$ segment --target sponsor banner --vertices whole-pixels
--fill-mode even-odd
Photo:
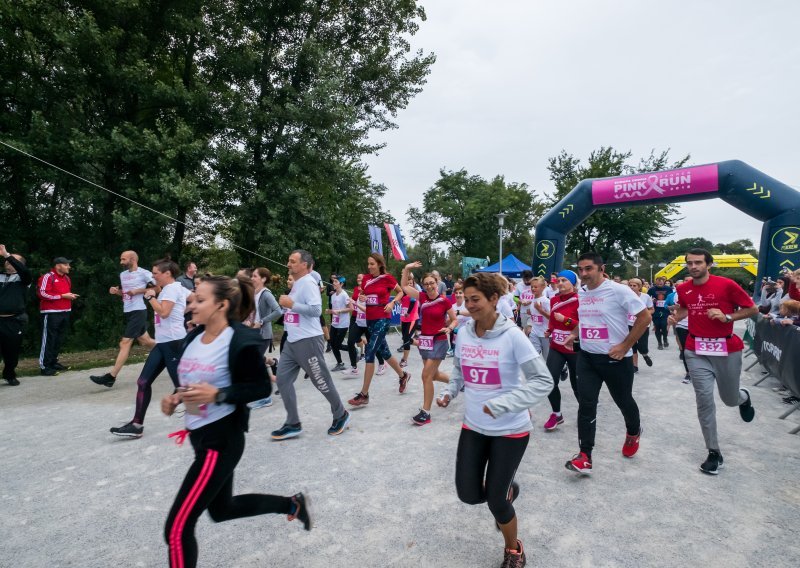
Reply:
[[[368,225],[369,232],[370,236],[370,242],[371,252],[376,252],[382,255],[383,254],[382,247],[382,240],[380,227],[375,225]]]
[[[645,173],[630,176],[597,180],[592,182],[592,200],[594,205],[599,205],[659,199],[674,199],[702,193],[716,192],[719,188],[718,169],[716,164],[665,171]]]
[[[780,325],[760,316],[755,326],[754,350],[762,366],[789,388],[795,396],[800,396],[800,328],[794,325],[788,326]]]

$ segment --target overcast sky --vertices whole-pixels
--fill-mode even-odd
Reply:
[[[422,2],[428,16],[412,43],[438,56],[424,89],[397,118],[398,129],[373,137],[388,146],[367,161],[372,179],[389,187],[382,204],[396,217],[408,239],[411,225],[405,214],[408,206],[421,206],[424,192],[438,179],[440,168],[461,169],[488,179],[500,173],[509,181],[526,182],[536,194],[552,193],[546,160],[564,149],[584,161],[591,151],[605,145],[632,151],[635,161],[655,150],[671,149],[672,159],[690,153],[692,165],[738,159],[789,185],[800,188],[798,85],[800,81],[800,44],[797,40],[800,2],[772,1],[518,0],[430,0]],[[676,224],[674,238],[701,236],[718,243],[748,237],[758,246],[762,224],[719,199],[680,205],[684,220]]]

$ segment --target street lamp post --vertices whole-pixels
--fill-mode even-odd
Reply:
[[[640,268],[641,264],[639,261],[639,253],[640,253],[642,249],[635,249],[632,251],[634,255],[635,261],[633,264],[636,270],[636,277],[640,276],[639,275],[639,266]]]
[[[500,213],[495,216],[498,218],[499,225],[499,229],[498,233],[499,237],[499,272],[502,276],[503,245],[503,232],[504,220],[507,214],[503,213]]]

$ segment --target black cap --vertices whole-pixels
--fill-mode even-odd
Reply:
[[[56,264],[71,264],[72,262],[73,261],[62,256],[59,256],[54,259],[53,263]]]

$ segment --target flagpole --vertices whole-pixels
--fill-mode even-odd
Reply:
[[[499,226],[499,232],[498,230],[499,237],[499,272],[501,276],[503,273],[502,267],[503,255],[503,233],[504,219],[506,215],[505,213],[500,213],[495,216],[498,218]]]

